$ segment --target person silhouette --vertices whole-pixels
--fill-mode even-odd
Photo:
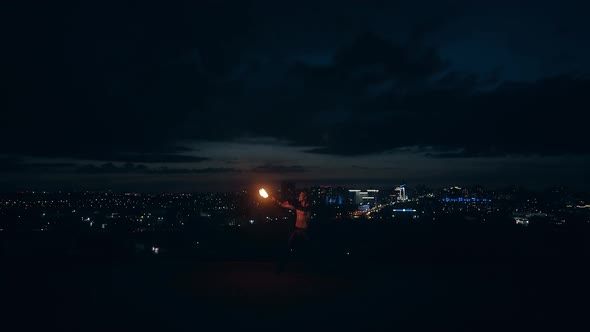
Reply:
[[[309,241],[310,239],[308,229],[311,218],[311,204],[309,203],[307,194],[305,191],[301,191],[296,202],[292,203],[288,201],[280,202],[274,197],[272,197],[273,201],[280,205],[279,206],[296,211],[296,220],[294,229],[288,240],[287,250],[281,255],[277,268],[277,272],[280,273],[285,269],[292,251],[303,247],[303,243],[306,243],[305,247],[309,247]]]

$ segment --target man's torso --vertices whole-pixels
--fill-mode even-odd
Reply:
[[[310,211],[296,210],[296,222],[295,227],[303,229],[307,229],[309,225],[310,215],[311,217],[311,213]]]

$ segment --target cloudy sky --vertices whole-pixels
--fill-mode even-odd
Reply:
[[[589,6],[586,1],[292,1],[252,1],[204,0],[176,2],[148,1],[18,1],[0,5],[3,49],[1,53],[0,190],[69,190],[100,189],[158,191],[197,191],[238,189],[255,184],[294,180],[298,185],[325,184],[389,188],[401,182],[435,186],[481,184],[495,187],[514,184],[535,187],[562,185],[590,189],[588,129],[590,84]]]

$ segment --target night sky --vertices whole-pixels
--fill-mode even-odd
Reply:
[[[392,187],[402,182],[434,186],[478,184],[495,187],[515,184],[536,188],[559,185],[590,189],[588,118],[590,107],[590,22],[588,1],[247,1],[203,0],[178,2],[150,1],[16,1],[0,4],[1,50],[0,191],[23,190],[90,190],[187,191],[232,190],[255,184],[276,184],[283,180],[294,180],[298,185],[327,184],[360,187]]]

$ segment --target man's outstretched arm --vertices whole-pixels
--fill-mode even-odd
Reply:
[[[273,201],[277,203],[280,206],[284,208],[293,209],[297,209],[287,201],[283,202],[278,201],[275,197],[272,197]]]

